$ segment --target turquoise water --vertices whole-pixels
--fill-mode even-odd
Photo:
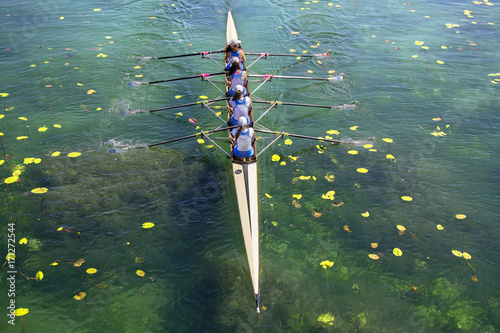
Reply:
[[[16,306],[30,311],[12,327],[6,315],[0,322],[1,332],[41,332],[193,332],[197,331],[398,332],[499,332],[500,324],[499,267],[499,159],[498,138],[500,96],[498,74],[499,6],[493,2],[452,1],[407,3],[393,1],[319,2],[269,1],[182,2],[124,1],[75,3],[68,1],[25,2],[3,1],[0,7],[2,80],[0,128],[4,163],[0,167],[2,182],[20,169],[19,181],[5,186],[0,197],[2,254],[7,252],[9,222],[16,225]],[[133,81],[154,81],[220,70],[212,60],[195,57],[166,60],[136,61],[137,56],[162,56],[221,49],[228,10],[232,10],[245,50],[279,53],[333,51],[331,57],[317,60],[270,58],[252,65],[253,72],[326,77],[331,69],[346,76],[342,83],[274,80],[254,94],[266,100],[333,105],[359,101],[358,107],[351,110],[327,110],[281,106],[266,115],[261,124],[273,130],[316,136],[329,134],[346,143],[334,146],[292,138],[292,146],[280,141],[260,156],[259,170],[261,253],[261,315],[256,315],[228,160],[224,154],[193,139],[151,149],[122,149],[196,133],[199,129],[187,120],[196,117],[202,130],[211,130],[222,123],[205,109],[194,107],[147,114],[135,112],[197,101],[202,94],[215,99],[220,93],[207,82],[188,80],[155,85],[129,85]],[[7,266],[3,266],[0,283],[2,308],[10,303]],[[469,253],[472,259],[457,258],[451,250]],[[262,137],[257,146],[262,150],[271,140]],[[49,189],[45,194],[29,193],[40,186]],[[23,277],[34,277],[41,270],[44,276],[41,282]],[[335,200],[321,198],[329,191],[335,191]],[[325,270],[319,263],[328,260],[335,264]],[[83,301],[72,298],[81,291],[87,293]],[[144,222],[155,223],[152,229],[141,228]],[[78,268],[73,263],[82,257],[86,261]],[[407,228],[403,235],[398,234],[398,224]],[[396,247],[403,252],[399,257],[392,253]],[[25,158],[41,159],[25,165]],[[82,154],[70,159],[70,152]]]

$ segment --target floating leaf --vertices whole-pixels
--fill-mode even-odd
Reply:
[[[413,200],[412,197],[408,196],[402,196],[401,199],[405,201],[412,201]]]
[[[293,197],[297,199],[298,200],[300,200],[302,198],[302,194],[293,194]]]
[[[137,270],[136,273],[138,276],[143,277],[144,277],[146,273],[145,272],[141,270]]]
[[[72,152],[68,154],[68,157],[72,158],[81,156],[81,153],[79,152]]]
[[[329,200],[334,200],[335,191],[331,190],[333,191],[328,191],[327,193],[322,195],[321,197],[324,199]]]
[[[337,207],[342,206],[344,203],[341,201],[334,201],[332,204],[332,206]]]
[[[454,216],[458,219],[465,219],[466,217],[466,215],[462,214],[458,214]]]
[[[334,317],[332,314],[328,313],[324,314],[323,314],[318,317],[317,321],[321,322],[321,323],[329,325],[333,325]]]
[[[359,168],[358,167],[357,172],[362,173],[366,173],[369,171],[365,168]]]
[[[86,273],[91,274],[95,274],[97,271],[98,270],[94,268],[90,268],[86,270]]]
[[[334,262],[327,260],[323,261],[320,264],[322,267],[326,269],[327,268],[332,267],[334,264]]]
[[[457,250],[452,250],[452,252],[455,256],[460,257],[464,256],[463,255],[462,252],[461,252]]]
[[[9,96],[9,93],[0,93],[0,97],[5,97]]]
[[[6,260],[8,261],[15,260],[15,254],[11,252],[9,252],[6,256]]]
[[[204,140],[205,139],[200,138],[198,139],[197,140],[198,144],[200,144],[200,145],[205,143]]]
[[[206,100],[204,99],[208,99],[208,97],[204,95],[199,96],[200,98]]]
[[[391,154],[387,154],[386,157],[388,159],[396,160],[395,159],[395,157]]]
[[[73,263],[74,268],[75,267],[79,267],[86,261],[82,258],[81,258],[77,260]]]
[[[30,312],[29,311],[27,308],[18,308],[14,311],[14,315],[17,316],[23,316]]]
[[[371,144],[366,144],[362,146],[367,149],[374,147],[373,146],[372,144]]]
[[[378,260],[379,258],[379,256],[375,254],[369,254],[369,257],[374,260]]]
[[[439,60],[435,61],[439,64],[444,64],[444,61]]]
[[[19,140],[25,140],[29,138],[28,136],[20,136],[15,139]]]
[[[53,266],[56,266],[60,263],[56,262],[54,262],[49,265]]]
[[[371,248],[375,249],[376,248],[378,247],[378,243],[371,243]]]
[[[329,182],[334,182],[335,178],[335,176],[333,175],[326,175],[324,178]]]
[[[354,126],[350,127],[351,130],[356,131],[357,130],[359,126]]]
[[[86,297],[86,293],[84,292],[80,292],[72,298],[74,298],[74,299],[78,300],[82,300]]]
[[[393,250],[393,254],[396,256],[402,256],[402,251],[398,248],[394,248]]]
[[[61,153],[58,151],[57,151],[53,153],[52,152],[51,157],[56,157],[60,155]]]
[[[392,143],[394,141],[392,139],[388,138],[383,138],[382,140],[388,143]]]
[[[280,156],[276,154],[272,155],[272,161],[275,162],[279,161],[280,160]]]
[[[360,214],[364,217],[369,217],[370,215],[368,211],[364,212],[366,213],[362,213]]]
[[[272,198],[272,196],[267,193],[265,193],[265,196],[268,198]]]
[[[468,260],[471,259],[471,255],[469,253],[465,252],[463,252],[462,255],[463,258]]]
[[[18,117],[18,119],[25,121],[29,120],[27,119],[29,118],[22,116],[24,117]]]
[[[322,213],[315,209],[313,209],[312,212],[312,216],[316,217],[317,218],[321,217],[322,215]]]
[[[39,271],[38,271],[35,276],[36,281],[41,281],[43,278],[44,277],[43,272]]]
[[[340,133],[339,131],[335,130],[330,130],[326,132],[327,134],[334,135],[339,135]]]
[[[440,224],[439,224],[436,226],[438,230],[444,230],[445,228]]]
[[[350,150],[349,149],[348,154],[355,155],[359,154],[358,153],[358,151],[356,150]]]
[[[284,143],[286,144],[284,145],[292,145],[293,141],[290,139],[286,139]]]
[[[54,124],[53,127],[60,128],[61,128],[61,125],[59,124]]]
[[[178,99],[182,97],[182,95],[176,95],[175,98]]]
[[[22,238],[19,242],[19,244],[23,245],[21,244],[27,244],[28,241],[27,238]]]
[[[154,227],[154,223],[150,222],[146,222],[142,224],[142,228],[146,229]]]
[[[31,192],[37,194],[42,194],[47,192],[48,190],[48,189],[44,187],[40,187],[38,188],[32,189]]]
[[[92,89],[91,89],[87,91],[87,94],[90,94],[88,95],[96,93],[96,91]]]
[[[397,229],[400,231],[406,231],[406,228],[405,227],[401,225],[397,225]]]
[[[352,233],[352,231],[349,225],[345,225],[344,224],[343,229],[349,233]]]
[[[4,183],[9,184],[13,183],[19,180],[19,177],[17,176],[13,176],[6,178],[4,181]]]
[[[48,127],[47,129],[47,126],[43,125],[45,126],[38,128],[38,131],[43,133],[43,132],[47,131]]]

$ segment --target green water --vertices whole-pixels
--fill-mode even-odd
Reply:
[[[498,140],[500,93],[493,74],[498,73],[499,5],[459,1],[405,3],[395,1],[315,2],[266,0],[251,2],[186,1],[26,2],[3,1],[0,7],[0,60],[2,71],[0,104],[3,163],[0,168],[2,182],[18,168],[20,181],[5,186],[0,196],[1,252],[7,255],[9,222],[16,224],[16,297],[9,296],[8,267],[1,269],[0,302],[4,310],[0,331],[6,332],[37,332],[329,332],[496,332],[500,331],[499,258],[499,157]],[[207,82],[188,80],[159,85],[130,85],[130,81],[154,81],[220,70],[212,60],[195,57],[161,61],[136,61],[136,56],[159,56],[218,50],[223,40],[228,9],[232,10],[244,49],[277,53],[331,52],[331,57],[306,61],[271,57],[252,66],[254,73],[326,77],[331,69],[346,75],[342,83],[274,80],[254,94],[265,100],[336,105],[358,101],[358,107],[351,110],[327,110],[281,106],[268,113],[260,123],[273,130],[324,137],[332,129],[344,144],[334,146],[292,138],[292,146],[280,141],[259,157],[261,296],[262,314],[256,314],[228,159],[224,154],[193,139],[151,149],[121,149],[111,154],[108,149],[148,144],[195,133],[197,129],[187,119],[196,117],[201,130],[211,130],[222,123],[205,109],[194,107],[147,114],[134,112],[193,102],[203,95],[214,98],[221,94]],[[11,300],[30,312],[10,326],[6,308]],[[454,249],[471,255],[468,261],[452,254]],[[29,193],[40,186],[49,189],[46,194]],[[271,142],[265,137],[258,142],[258,151]],[[24,158],[41,158],[40,163],[24,164]],[[325,270],[319,263],[332,260],[335,265]],[[23,277],[34,277],[39,270],[45,275],[41,281]],[[334,201],[322,198],[329,191],[335,191]],[[83,301],[72,298],[81,291],[87,293]],[[80,257],[86,260],[79,268],[72,265]],[[141,228],[144,222],[155,223],[152,229]],[[399,236],[397,225],[405,226],[406,232]],[[401,257],[393,255],[394,247],[402,250]],[[81,152],[81,156],[68,158],[70,152]],[[256,115],[265,108],[256,106]],[[333,183],[324,177],[334,175]]]

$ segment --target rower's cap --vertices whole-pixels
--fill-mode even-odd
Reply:
[[[231,63],[239,63],[239,58],[238,57],[235,57],[231,58]]]
[[[241,41],[237,39],[232,39],[230,42],[231,45],[235,46],[241,43]]]
[[[244,127],[247,126],[247,121],[246,117],[243,116],[239,118],[238,121],[238,126]]]
[[[236,85],[235,90],[235,91],[239,92],[243,92],[244,90],[243,86],[241,85]]]

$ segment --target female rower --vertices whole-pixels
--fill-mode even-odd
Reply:
[[[230,68],[227,76],[230,81],[231,86],[228,91],[228,96],[233,96],[235,92],[235,87],[239,85],[243,86],[243,94],[245,97],[248,93],[248,82],[247,78],[246,71],[242,70],[239,65],[240,62],[237,57],[232,59],[232,64]]]
[[[233,152],[234,156],[241,158],[251,158],[254,154],[253,144],[254,142],[254,132],[253,128],[249,128],[247,120],[244,116],[238,119],[238,128],[233,129],[232,134],[234,138],[232,140],[235,145]]]
[[[226,48],[225,58],[225,62],[228,63],[231,58],[236,57],[240,60],[243,66],[246,60],[244,53],[241,47],[241,41],[237,39],[232,39]]]
[[[230,106],[233,108],[233,114],[231,117],[231,125],[238,125],[238,120],[242,117],[246,118],[247,124],[249,124],[253,121],[253,117],[251,111],[251,103],[252,105],[251,99],[247,96],[243,96],[244,87],[238,84],[235,88],[235,93],[233,97],[229,101]]]

